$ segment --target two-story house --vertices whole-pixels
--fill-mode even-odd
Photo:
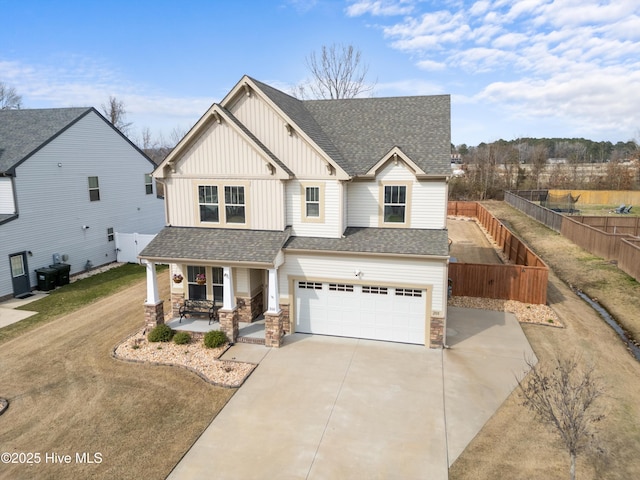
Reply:
[[[172,273],[181,273],[186,281],[172,284],[172,304],[175,311],[184,298],[215,300],[220,306],[220,327],[235,341],[240,321],[249,322],[264,313],[266,346],[279,346],[284,333],[299,332],[422,344],[437,347],[443,345],[447,302],[448,242],[446,226],[447,182],[450,175],[450,99],[448,95],[301,101],[245,75],[219,104],[213,104],[152,175],[165,186],[167,225],[139,256],[148,262],[146,321],[149,326],[162,322],[164,312],[157,291],[155,263],[170,263]]]
[[[60,262],[66,264],[70,274],[116,261],[115,236],[117,232],[155,234],[164,226],[164,203],[156,194],[151,173],[156,166],[137,147],[93,108],[60,108],[48,109],[0,110],[0,258],[0,299],[26,295],[39,284],[35,270]]]

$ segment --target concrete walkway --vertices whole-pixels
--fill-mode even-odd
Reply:
[[[2,328],[22,320],[36,314],[38,312],[22,310],[16,310],[16,308],[27,304],[44,297],[48,294],[35,291],[32,295],[24,299],[14,298],[0,303],[0,328]]]
[[[254,372],[182,459],[168,478],[177,480],[215,477],[219,479],[313,479],[354,478],[447,479],[449,467],[516,385],[515,375],[524,371],[526,358],[533,358],[533,353],[516,319],[510,314],[450,307],[448,326],[450,350],[431,350],[420,346],[354,339],[295,334],[287,336],[284,347],[275,350],[253,345],[237,345],[228,350],[224,357],[261,363]]]

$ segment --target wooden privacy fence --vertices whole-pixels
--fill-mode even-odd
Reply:
[[[640,238],[640,217],[610,216],[565,216],[552,212],[560,219],[559,228],[552,227],[542,216],[536,213],[541,210],[548,210],[518,196],[521,192],[505,192],[505,201],[524,213],[559,232],[575,244],[592,254],[610,261],[617,261],[618,268],[640,282]],[[553,225],[557,225],[553,219]]]
[[[504,192],[504,200],[508,203],[524,213],[557,232],[560,232],[564,216],[559,213],[531,202],[531,200],[537,201],[541,191],[537,191],[519,192],[514,193],[510,192]],[[520,196],[520,193],[524,194],[524,197]]]
[[[526,303],[546,304],[547,295],[548,266],[503,224],[484,207],[476,202],[448,202],[448,214],[475,217],[491,236],[512,264],[506,265],[458,263],[449,263],[449,277],[451,281],[452,295],[515,300]]]

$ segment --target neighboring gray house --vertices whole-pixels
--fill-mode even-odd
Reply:
[[[157,294],[156,263],[170,263],[172,272],[185,280],[171,284],[174,314],[184,299],[206,299],[219,304],[220,327],[235,341],[239,321],[250,322],[264,314],[266,346],[280,346],[283,333],[300,332],[413,343],[435,347],[443,346],[447,311],[448,241],[446,228],[448,181],[450,174],[450,99],[449,95],[333,100],[301,101],[245,75],[220,103],[212,106],[152,174],[164,184],[168,224],[139,255],[148,262],[146,321],[149,326],[164,321],[163,305]]]
[[[164,203],[157,196],[150,176],[155,164],[93,108],[62,108],[52,109],[0,110],[0,299],[25,294],[37,286],[35,270],[54,264],[54,254],[59,255],[60,261],[69,264],[71,274],[116,260],[114,234],[118,232],[155,234],[164,226]]]

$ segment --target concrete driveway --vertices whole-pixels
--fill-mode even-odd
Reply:
[[[225,354],[225,358],[259,362],[258,367],[187,453],[168,478],[182,480],[214,477],[220,479],[327,479],[344,478],[391,479],[447,479],[449,467],[516,385],[515,376],[525,369],[525,355],[533,359],[533,353],[516,319],[510,314],[450,307],[448,326],[450,350],[431,350],[420,346],[355,339],[296,334],[287,336],[284,348],[274,349],[251,345],[236,345]]]

